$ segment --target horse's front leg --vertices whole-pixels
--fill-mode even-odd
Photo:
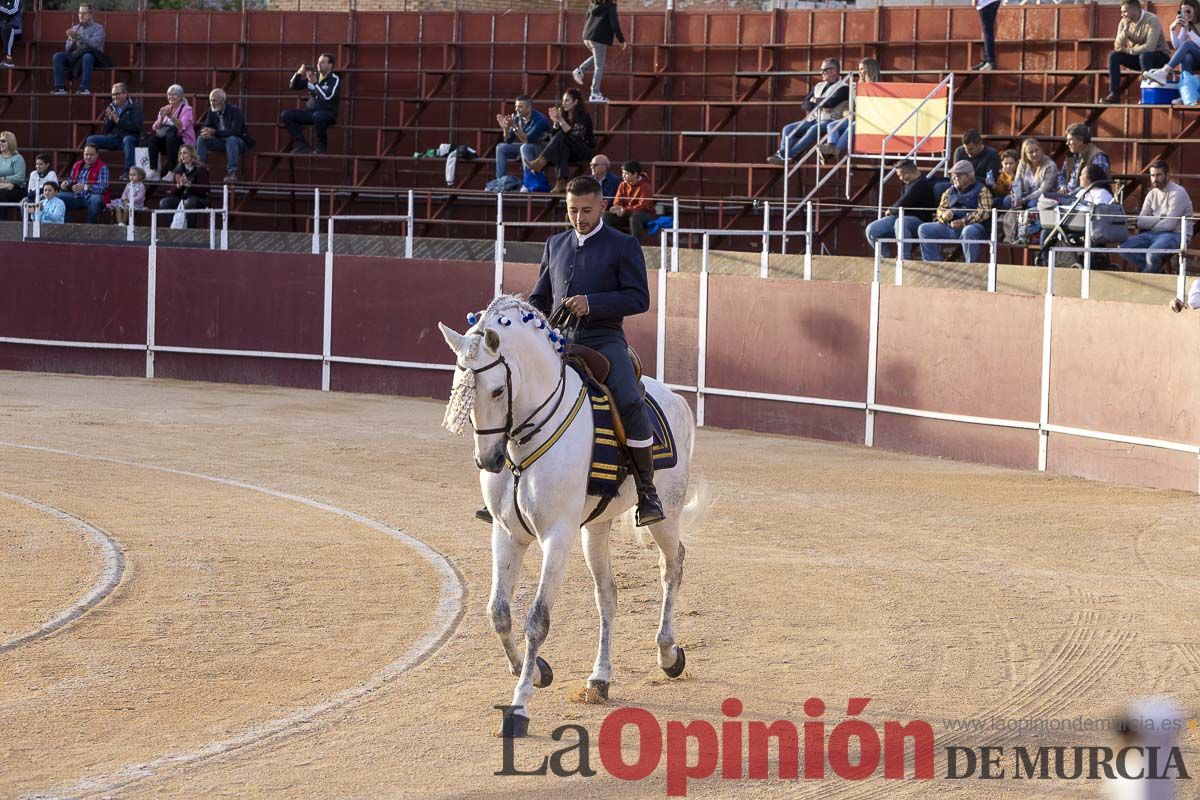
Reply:
[[[488,604],[488,612],[491,623],[502,644],[509,662],[511,675],[517,676],[521,672],[522,658],[512,634],[512,600],[521,571],[521,567],[530,541],[518,541],[498,522],[494,522],[492,536],[493,565],[491,594]]]
[[[659,564],[663,595],[659,630],[657,637],[658,651],[658,665],[671,678],[679,677],[683,672],[686,662],[683,648],[676,645],[676,638],[673,622],[677,593],[682,582],[685,548],[680,540],[681,536],[678,517],[673,516],[664,521],[650,526],[651,532],[660,551]]]
[[[592,574],[595,586],[595,600],[600,619],[598,650],[592,673],[587,682],[587,692],[585,697],[590,701],[607,699],[612,672],[611,655],[611,642],[613,626],[617,605],[617,589],[612,570],[610,552],[611,522],[601,522],[584,527],[583,541],[585,560]]]
[[[547,663],[538,658],[538,653],[548,634],[552,606],[567,574],[568,558],[575,530],[568,526],[559,526],[549,530],[542,538],[543,559],[538,589],[526,621],[526,649],[520,678],[515,689],[512,702],[513,710],[511,717],[506,717],[505,735],[525,736],[528,728],[528,703],[535,687],[549,686],[552,676]]]

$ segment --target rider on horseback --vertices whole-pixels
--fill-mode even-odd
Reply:
[[[573,229],[553,236],[545,244],[539,277],[528,299],[531,304],[549,318],[563,308],[579,319],[573,342],[601,352],[612,365],[606,382],[616,402],[624,428],[638,494],[637,526],[649,525],[664,520],[664,512],[653,482],[652,431],[643,396],[640,392],[623,329],[623,318],[649,310],[649,294],[644,256],[637,239],[603,224],[604,201],[600,183],[585,175],[571,180],[567,187],[567,215]],[[476,515],[491,521],[486,510]]]

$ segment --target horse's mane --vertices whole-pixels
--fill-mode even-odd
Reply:
[[[497,297],[491,302],[483,313],[479,324],[483,325],[496,319],[505,313],[517,310],[521,312],[523,321],[529,315],[533,315],[534,321],[545,321],[545,317],[540,311],[530,304],[524,296],[516,294],[505,294]]]

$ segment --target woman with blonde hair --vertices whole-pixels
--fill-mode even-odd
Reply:
[[[1004,226],[1007,240],[1014,244],[1026,244],[1037,225],[1037,201],[1045,194],[1053,193],[1057,183],[1057,167],[1049,156],[1045,154],[1039,141],[1033,138],[1027,138],[1021,143],[1021,157],[1012,181],[1010,212],[1005,213]]]
[[[2,131],[0,135],[0,202],[12,203],[21,201],[25,196],[26,168],[24,158],[18,152],[17,139],[11,131]]]
[[[149,139],[150,169],[147,176],[149,180],[158,180],[160,158],[163,158],[161,174],[166,175],[176,168],[178,150],[183,145],[196,146],[196,132],[194,126],[194,112],[187,100],[182,86],[176,84],[169,87],[167,91],[167,104],[160,108]]]

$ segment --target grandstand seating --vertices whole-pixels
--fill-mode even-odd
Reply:
[[[258,145],[247,160],[233,224],[255,225],[284,215],[300,231],[312,222],[309,198],[315,185],[331,193],[339,210],[371,213],[397,207],[404,189],[421,189],[426,220],[484,220],[494,215],[495,199],[479,191],[492,172],[495,116],[519,93],[530,93],[543,108],[568,85],[570,70],[581,57],[581,14],[531,12],[322,13],[259,11],[159,10],[140,12],[99,12],[117,67],[95,74],[93,90],[112,77],[127,82],[151,118],[171,83],[180,83],[200,111],[211,88],[220,86],[243,108]],[[1194,196],[1200,188],[1200,156],[1184,144],[1200,124],[1200,110],[1102,104],[1106,59],[1120,7],[1094,4],[1007,7],[999,13],[999,70],[987,74],[967,71],[979,56],[978,17],[970,7],[920,6],[854,10],[623,12],[632,45],[627,53],[613,53],[604,85],[612,103],[592,107],[602,151],[617,162],[634,156],[649,168],[657,195],[686,197],[687,227],[760,227],[757,202],[781,196],[783,170],[764,161],[778,129],[798,116],[797,108],[821,59],[837,55],[846,67],[865,55],[879,59],[887,79],[928,80],[956,70],[954,129],[977,128],[999,149],[1034,134],[1061,160],[1065,126],[1079,121],[1090,123],[1118,178],[1135,179],[1154,157],[1166,157]],[[50,150],[62,169],[96,126],[107,97],[52,96],[50,63],[73,11],[45,11],[28,15],[26,39],[17,52],[18,68],[0,73],[0,114],[25,151]],[[302,99],[285,88],[290,73],[325,50],[334,53],[347,85],[338,127],[331,129],[330,155],[297,157],[288,154],[278,115]],[[831,252],[862,253],[862,215],[846,205],[874,205],[875,169],[854,171],[849,201],[835,195],[845,182],[837,179],[823,190],[822,241]],[[446,141],[476,147],[480,159],[460,165],[453,186],[446,187],[443,161],[413,156]],[[510,200],[531,218],[552,219],[562,214],[557,199],[545,196]],[[1125,192],[1128,208],[1140,200],[1140,183]],[[449,228],[429,221],[420,233],[438,235]],[[803,169],[791,197],[813,178]]]

